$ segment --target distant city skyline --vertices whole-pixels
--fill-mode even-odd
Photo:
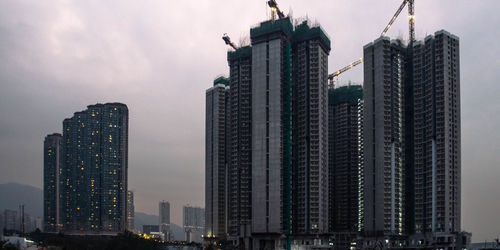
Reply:
[[[227,73],[226,46],[219,37],[226,32],[236,41],[251,26],[268,18],[268,10],[265,1],[245,2],[191,1],[148,3],[138,6],[133,1],[93,3],[58,1],[51,3],[12,0],[0,2],[0,58],[0,114],[3,118],[0,122],[0,183],[15,182],[42,187],[43,152],[41,147],[44,136],[62,129],[61,120],[89,103],[125,102],[130,110],[129,189],[134,191],[135,210],[156,215],[158,201],[164,199],[171,202],[172,222],[182,226],[182,206],[187,203],[203,207],[204,201],[204,95],[199,91],[208,88],[219,73]],[[500,113],[500,104],[496,96],[500,91],[498,68],[500,49],[497,45],[500,31],[486,28],[491,24],[500,23],[500,18],[494,11],[500,7],[499,1],[487,0],[472,4],[468,1],[439,1],[423,0],[416,3],[416,28],[418,41],[437,30],[445,29],[461,38],[462,136],[462,229],[473,232],[473,242],[488,240],[498,236],[497,227],[500,221],[496,214],[500,207],[500,185],[498,181],[500,160],[496,154],[500,149],[500,136],[496,131],[500,125],[500,121],[494,114]],[[401,2],[391,1],[380,4],[358,0],[326,3],[314,1],[291,1],[279,0],[279,4],[286,13],[291,9],[296,17],[309,15],[317,19],[332,38],[332,50],[329,60],[329,73],[362,56],[362,46],[376,38]],[[361,83],[363,71],[360,67],[340,77],[340,84],[350,81]],[[388,34],[392,37],[407,36],[407,23],[399,19]]]

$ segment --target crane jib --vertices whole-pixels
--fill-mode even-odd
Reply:
[[[409,28],[409,44],[413,43],[415,39],[415,30],[414,26],[415,26],[414,4],[414,0],[403,0],[402,4],[400,6],[380,35],[381,37],[385,35],[391,27],[395,21],[406,5],[407,3],[408,5]],[[338,70],[334,73],[330,74],[328,77],[329,81],[333,84],[334,78],[346,71],[362,63],[364,59],[361,59],[349,65],[342,68],[342,69]]]

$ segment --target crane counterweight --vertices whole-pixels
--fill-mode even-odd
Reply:
[[[222,38],[224,40],[225,44],[230,46],[235,50],[239,49],[238,48],[238,46],[237,46],[230,40],[229,36],[225,33]]]
[[[275,18],[276,13],[277,14],[279,19],[281,19],[285,17],[284,13],[280,10],[276,1],[274,0],[269,0],[267,1],[268,5],[271,9],[272,20],[276,19]]]

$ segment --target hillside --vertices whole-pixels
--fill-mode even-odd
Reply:
[[[43,213],[43,193],[42,189],[35,187],[27,185],[16,183],[7,183],[3,184],[0,184],[0,211],[3,211],[5,209],[9,209],[18,211],[20,203],[25,205],[25,212],[31,216],[36,217],[42,217]]]

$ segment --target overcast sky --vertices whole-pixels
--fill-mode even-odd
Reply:
[[[0,0],[0,183],[15,182],[42,187],[43,141],[45,134],[62,131],[62,120],[90,104],[109,102],[124,102],[130,109],[129,152],[129,188],[135,191],[135,211],[157,214],[159,200],[169,200],[172,207],[172,222],[182,225],[182,206],[186,204],[204,206],[204,139],[205,91],[219,74],[228,74],[226,55],[227,47],[221,39],[222,33],[228,33],[235,42],[248,36],[250,27],[270,17],[265,0],[142,0],[96,0],[76,1]],[[500,102],[497,97],[500,92],[500,19],[498,13],[500,0],[416,0],[416,34],[418,40],[443,28],[460,37],[462,122],[462,228],[473,233],[473,241],[484,241],[500,236],[500,134]],[[377,38],[400,4],[402,0],[278,0],[284,13],[292,12],[294,17],[308,16],[312,21],[318,21],[333,40],[328,69],[332,72],[361,57],[363,45]],[[406,8],[387,35],[406,39],[408,35]],[[361,83],[363,77],[362,66],[340,76],[340,84],[350,81]]]

